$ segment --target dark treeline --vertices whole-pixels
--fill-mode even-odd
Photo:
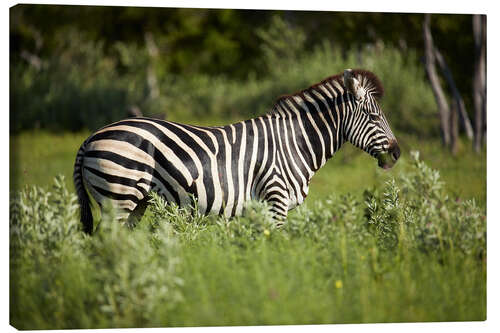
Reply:
[[[108,52],[115,41],[145,45],[145,33],[153,33],[161,47],[159,51],[168,70],[175,73],[203,72],[211,75],[222,74],[236,78],[244,78],[251,72],[265,75],[265,68],[261,66],[260,39],[256,31],[269,25],[273,16],[280,15],[291,27],[300,27],[306,35],[305,47],[310,48],[326,39],[346,50],[368,44],[382,42],[404,48],[423,49],[422,24],[424,18],[423,14],[326,12],[301,11],[239,10],[120,7],[33,5],[20,5],[11,10],[11,59],[18,60],[23,49],[43,57],[54,56],[58,42],[56,32],[66,29],[76,29],[88,39],[103,41]],[[474,46],[471,15],[433,15],[432,31],[434,38],[458,79],[458,83],[465,91],[470,87],[470,78],[473,74]]]
[[[19,5],[10,9],[11,113],[11,132],[36,127],[73,130],[84,128],[94,129],[107,121],[119,118],[128,110],[139,110],[146,114],[167,114],[166,108],[174,109],[178,103],[172,103],[176,89],[206,86],[204,76],[226,81],[226,87],[250,80],[256,81],[279,77],[284,68],[323,47],[333,49],[345,60],[354,54],[355,64],[370,66],[364,58],[377,57],[377,50],[391,48],[401,53],[408,65],[424,68],[425,56],[422,30],[424,14],[325,12],[299,11],[236,10],[83,6]],[[433,41],[449,68],[471,119],[473,114],[473,87],[475,47],[471,15],[432,14],[431,30]],[[73,115],[62,115],[56,110],[72,109]],[[395,127],[405,129],[403,120],[396,119]],[[329,69],[330,75],[339,72],[340,68]]]

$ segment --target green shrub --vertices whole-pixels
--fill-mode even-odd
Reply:
[[[377,195],[378,191],[365,191],[366,203],[365,216],[368,220],[367,225],[377,239],[379,245],[384,249],[393,248],[398,245],[399,239],[403,233],[407,241],[406,246],[410,245],[425,252],[443,253],[447,249],[458,249],[464,254],[470,254],[478,258],[484,257],[486,245],[486,228],[485,217],[476,205],[474,200],[463,201],[451,199],[445,191],[438,171],[433,170],[420,160],[418,152],[412,152],[413,162],[413,170],[401,176],[400,186],[393,180],[388,182],[382,191],[382,195]]]
[[[414,152],[401,175],[377,189],[366,190],[363,199],[347,194],[339,194],[301,206],[291,212],[283,228],[275,228],[268,205],[254,201],[247,205],[243,216],[232,219],[198,214],[196,201],[189,207],[175,206],[153,193],[146,214],[136,226],[129,228],[117,222],[113,210],[106,206],[96,232],[91,238],[80,231],[75,195],[66,189],[62,177],[57,177],[51,191],[30,186],[12,196],[10,206],[10,323],[20,329],[225,325],[297,324],[361,322],[485,320],[486,312],[486,231],[485,212],[472,201],[451,200],[437,171],[430,168]]]
[[[152,101],[149,97],[149,89],[146,78],[148,70],[149,60],[145,51],[132,44],[115,43],[113,57],[107,54],[101,41],[86,40],[75,29],[68,32],[61,32],[58,38],[57,57],[44,59],[40,69],[19,61],[11,63],[10,72],[10,112],[11,116],[10,125],[11,133],[34,128],[41,128],[60,131],[65,130],[75,131],[83,128],[95,130],[111,122],[125,118],[130,107],[137,105],[145,113],[158,113],[164,100],[160,98]]]
[[[80,232],[80,224],[77,214],[76,196],[65,188],[63,178],[57,177],[52,192],[36,187],[27,188],[11,199],[10,234],[10,298],[11,304],[10,323],[20,329],[30,329],[151,326],[159,325],[166,311],[183,299],[179,291],[182,280],[177,274],[178,257],[176,241],[172,237],[168,225],[162,224],[155,228],[154,233],[138,228],[132,232],[114,221],[113,210],[105,210],[98,232],[91,238]]]

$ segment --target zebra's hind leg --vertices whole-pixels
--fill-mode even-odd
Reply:
[[[127,219],[126,223],[128,227],[132,228],[136,226],[139,223],[143,216],[148,206],[148,195],[141,200],[137,203],[137,205],[133,211],[130,214]]]

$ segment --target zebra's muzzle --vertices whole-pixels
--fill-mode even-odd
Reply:
[[[401,153],[398,145],[394,140],[390,145],[389,150],[386,152],[379,153],[377,156],[378,164],[378,166],[384,169],[389,169],[393,167],[399,158]]]

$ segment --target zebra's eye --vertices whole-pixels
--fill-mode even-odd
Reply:
[[[370,121],[374,122],[378,122],[380,119],[379,115],[375,114],[369,114]]]

